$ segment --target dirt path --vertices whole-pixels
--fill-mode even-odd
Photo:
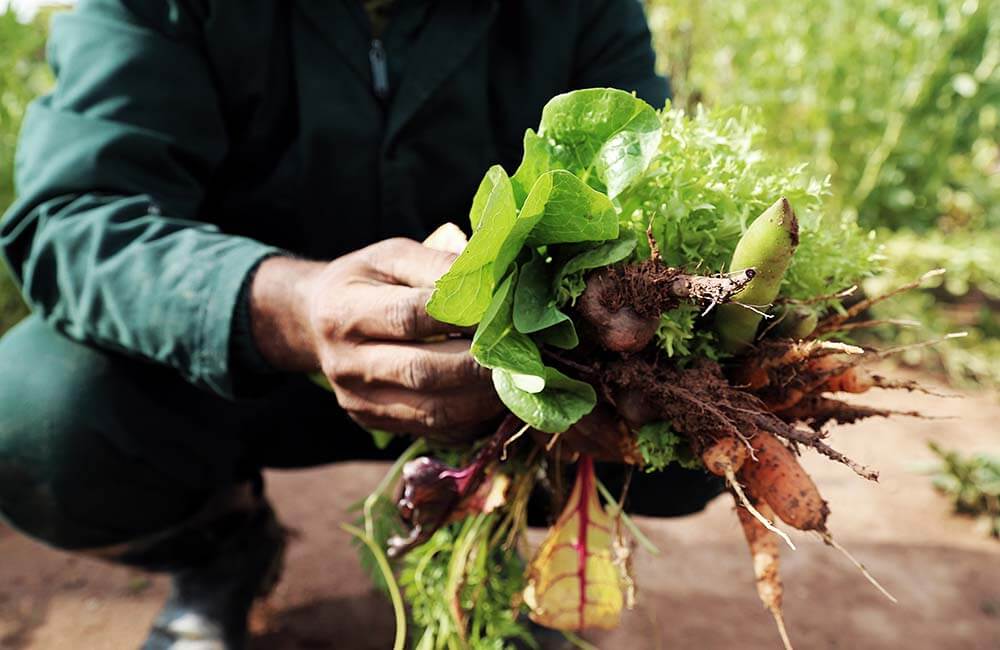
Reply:
[[[863,463],[877,465],[882,471],[881,486],[866,483],[842,467],[811,456],[806,462],[833,509],[830,529],[901,599],[896,607],[884,600],[838,555],[802,536],[799,552],[784,554],[787,620],[797,648],[818,649],[1000,650],[1000,543],[980,537],[969,520],[951,516],[947,503],[933,492],[926,477],[912,473],[912,464],[930,459],[925,444],[930,439],[967,451],[1000,451],[1000,403],[983,397],[947,400],[926,395],[867,395],[864,402],[900,409],[914,409],[955,419],[874,421],[839,429],[833,437],[837,446]],[[371,489],[383,468],[369,464],[353,464],[315,471],[270,475],[269,489],[285,522],[301,530],[302,538],[291,549],[288,569],[274,596],[256,617],[254,650],[353,649],[384,650],[391,646],[392,626],[388,605],[369,589],[339,522],[346,520],[345,507]],[[747,553],[729,503],[720,498],[702,514],[677,520],[640,520],[664,554],[656,559],[640,551],[635,565],[640,584],[640,605],[619,631],[594,640],[603,650],[657,648],[780,649],[771,621],[756,599]],[[168,588],[163,579],[51,552],[0,528],[0,650],[119,650],[137,647]]]

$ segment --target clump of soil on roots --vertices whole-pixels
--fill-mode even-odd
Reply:
[[[659,319],[660,314],[675,308],[683,301],[705,303],[721,303],[729,300],[746,286],[755,275],[755,271],[751,269],[715,276],[704,276],[688,274],[683,269],[667,266],[658,260],[647,260],[640,263],[614,266],[600,271],[591,277],[604,285],[600,299],[601,305],[610,312],[617,312],[627,307],[641,317]]]
[[[808,446],[832,459],[847,465],[864,478],[877,481],[877,472],[855,462],[829,446],[823,440],[825,433],[799,429],[775,415],[761,399],[752,393],[733,387],[727,380],[718,364],[709,360],[702,360],[692,367],[683,369],[634,356],[609,362],[602,370],[603,391],[613,402],[616,396],[632,394],[641,396],[645,409],[657,419],[666,421],[687,438],[696,452],[724,436],[736,436],[752,450],[751,440],[757,432],[764,431],[777,435],[792,444]]]

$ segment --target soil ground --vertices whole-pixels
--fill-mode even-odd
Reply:
[[[918,410],[950,419],[871,421],[838,429],[832,439],[836,446],[863,463],[881,468],[881,485],[866,483],[843,467],[812,455],[804,461],[832,506],[831,530],[901,601],[897,606],[886,601],[841,557],[808,537],[798,535],[799,552],[784,551],[786,617],[792,639],[800,649],[1000,650],[1000,542],[983,537],[972,521],[952,514],[948,504],[913,467],[932,458],[925,445],[929,439],[960,450],[1000,453],[1000,405],[995,398],[972,396],[956,399],[875,391],[858,401],[884,407]],[[375,464],[350,464],[317,470],[269,475],[269,490],[285,523],[301,531],[301,538],[291,547],[285,577],[269,601],[255,613],[253,650],[292,650],[313,649],[384,650],[392,645],[392,620],[389,605],[369,588],[346,535],[337,526],[348,518],[345,508],[373,487],[385,467]],[[728,498],[720,498],[698,515],[672,520],[640,520],[640,524],[664,554],[657,558],[638,550],[635,567],[640,586],[639,604],[617,631],[591,639],[602,650],[781,648],[771,620],[757,601],[747,552]],[[0,650],[119,650],[138,647],[168,588],[166,580],[51,551],[0,528]]]

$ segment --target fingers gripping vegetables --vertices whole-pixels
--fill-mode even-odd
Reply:
[[[491,370],[496,390],[511,414],[492,437],[463,449],[434,450],[405,464],[396,518],[381,525],[366,521],[365,530],[393,555],[420,648],[494,649],[529,635],[524,619],[568,632],[616,626],[633,597],[628,531],[639,531],[623,511],[626,497],[606,494],[607,512],[599,501],[593,461],[624,463],[652,473],[674,464],[725,478],[753,556],[759,596],[784,632],[776,540],[795,546],[779,524],[812,533],[847,555],[826,529],[829,507],[796,457],[807,450],[818,452],[872,481],[879,474],[838,452],[829,442],[827,423],[896,415],[890,411],[843,403],[832,394],[880,388],[921,389],[869,373],[863,364],[888,354],[837,340],[838,335],[868,326],[856,318],[880,296],[846,307],[840,303],[849,288],[876,271],[876,245],[853,221],[822,216],[823,183],[768,160],[752,147],[756,129],[745,112],[658,112],[626,92],[591,88],[559,96],[546,105],[538,130],[525,134],[523,161],[512,177],[500,166],[488,170],[472,202],[468,245],[456,236],[439,245],[461,253],[438,283],[427,309],[438,320],[476,328],[470,352],[480,365]],[[533,555],[525,540],[529,497],[546,492],[562,513]],[[567,491],[564,480],[575,463],[577,476]],[[517,552],[534,559],[525,567]],[[764,310],[775,316],[762,325]]]

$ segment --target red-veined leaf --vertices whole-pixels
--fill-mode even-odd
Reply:
[[[624,601],[620,570],[614,561],[612,519],[603,509],[598,498],[592,457],[582,455],[578,465],[576,482],[564,510],[539,549],[529,568],[528,584],[523,597],[530,610],[530,619],[542,625],[559,630],[612,629],[618,625]]]

